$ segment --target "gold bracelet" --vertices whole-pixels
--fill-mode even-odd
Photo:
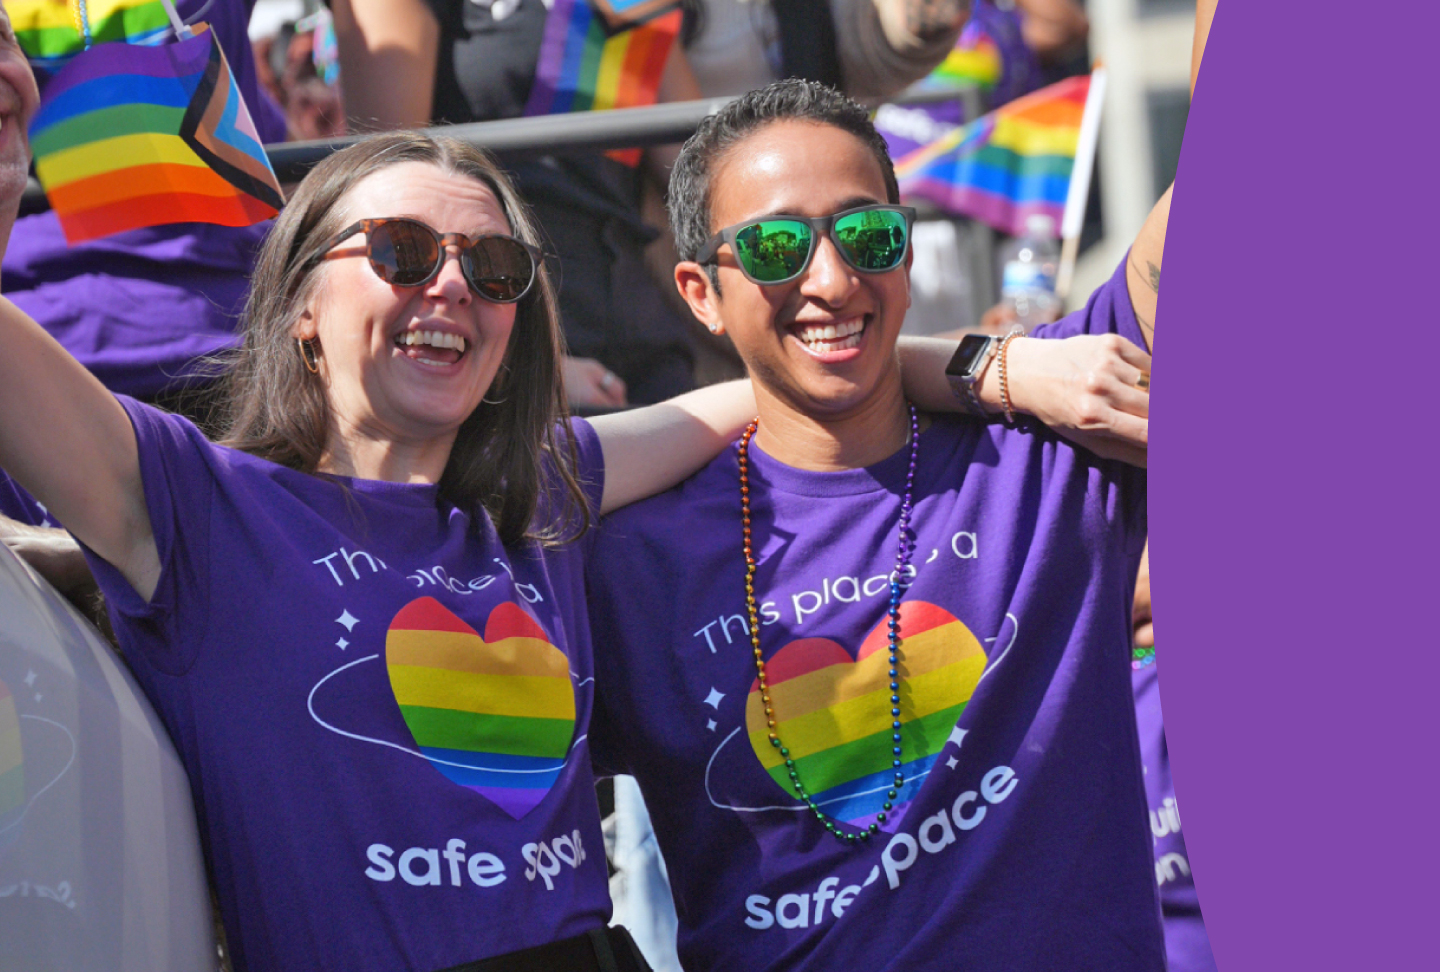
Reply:
[[[997,351],[998,367],[1002,407],[1006,423],[1013,426],[1015,422],[1015,415],[1008,388],[1007,355],[1009,346],[1014,339],[1026,336],[1023,327],[1017,327],[1003,338]]]

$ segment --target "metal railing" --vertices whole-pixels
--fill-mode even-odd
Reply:
[[[497,120],[429,128],[427,132],[455,137],[486,149],[507,163],[535,157],[677,143],[690,137],[704,118],[716,112],[732,98],[714,98],[644,107]],[[363,134],[332,139],[268,144],[264,148],[281,183],[298,182],[314,165],[332,153],[364,138]],[[895,99],[890,103],[911,106],[957,100],[965,101],[966,117],[974,117],[983,106],[983,98],[978,88],[962,88],[955,91],[915,94]],[[22,199],[21,214],[42,212],[50,207],[38,182],[32,176]]]

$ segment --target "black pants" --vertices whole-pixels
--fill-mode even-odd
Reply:
[[[443,972],[652,972],[625,928],[609,927],[592,931],[571,938],[450,968]]]

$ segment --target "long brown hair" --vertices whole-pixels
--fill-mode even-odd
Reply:
[[[329,400],[318,376],[308,372],[292,331],[319,284],[318,268],[326,245],[343,227],[342,200],[353,187],[373,173],[405,162],[422,162],[479,181],[494,193],[516,237],[539,247],[542,239],[532,214],[493,159],[482,150],[450,138],[434,138],[415,132],[392,132],[371,136],[328,157],[307,175],[281,213],[260,251],[244,313],[244,340],[221,388],[223,443],[305,473],[315,473],[325,449],[331,420]],[[568,424],[560,367],[563,345],[554,290],[542,264],[533,291],[520,303],[503,363],[481,403],[461,424],[439,484],[440,498],[468,512],[484,508],[507,546],[532,538],[548,545],[572,540],[590,526],[590,510],[574,474],[575,442]],[[552,496],[554,482],[541,471],[548,460],[559,476],[561,496]],[[546,517],[536,523],[543,492]]]

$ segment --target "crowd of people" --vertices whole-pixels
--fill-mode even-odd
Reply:
[[[884,141],[855,97],[883,98],[927,74],[953,46],[971,10],[965,0],[836,0],[764,5],[725,0],[620,5],[510,0],[332,0],[336,62],[348,129],[376,132],[315,166],[273,222],[243,229],[180,223],[66,247],[53,214],[16,218],[30,160],[25,132],[47,82],[12,29],[26,2],[6,0],[0,48],[0,340],[0,533],[67,592],[98,586],[113,639],[170,734],[188,773],[216,904],[233,968],[468,969],[853,969],[1165,968],[1197,970],[1208,960],[1158,722],[1144,560],[1148,389],[1169,193],[1160,199],[1116,274],[1078,310],[1036,333],[904,339],[915,212],[902,203]],[[423,126],[562,110],[595,87],[547,58],[560,37],[596,37],[595,57],[624,34],[651,52],[615,105],[741,94],[674,149],[543,159],[507,171],[466,143],[414,131]],[[651,810],[679,928],[667,951],[639,948],[612,916],[596,777],[633,775]],[[297,133],[264,86],[277,73],[308,84],[322,32],[260,66],[244,32],[254,0],[178,0],[179,16],[210,22],[265,142]],[[1081,36],[1068,1],[1023,0],[1035,36],[1062,48]],[[706,384],[705,355],[738,362],[744,380]]]

